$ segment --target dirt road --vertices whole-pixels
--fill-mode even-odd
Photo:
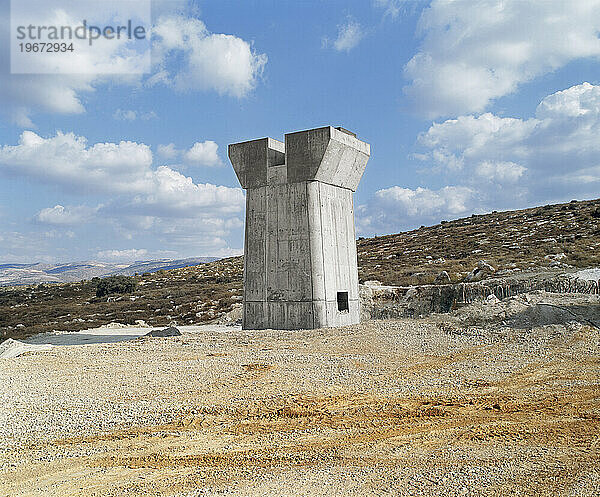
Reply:
[[[430,320],[377,321],[346,328],[295,332],[273,331],[252,332],[212,327],[183,328],[183,337],[142,339],[119,343],[65,346],[0,362],[2,385],[0,412],[0,496],[112,496],[295,495],[445,495],[600,496],[600,333],[596,327],[576,323],[547,325],[530,329],[513,327],[463,328]]]

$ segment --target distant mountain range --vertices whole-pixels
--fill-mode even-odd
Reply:
[[[199,265],[220,259],[215,257],[201,257],[176,260],[161,260],[137,261],[130,264],[122,264],[92,261],[55,264],[36,263],[32,264],[0,264],[0,286],[13,286],[43,283],[61,283],[88,280],[94,277],[103,277],[115,275],[130,275],[156,272],[160,270],[167,270]]]

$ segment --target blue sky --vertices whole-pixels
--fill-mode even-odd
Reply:
[[[99,259],[112,261],[199,256],[223,256],[241,253],[243,242],[244,196],[226,156],[228,143],[267,136],[282,140],[285,132],[327,125],[344,126],[372,145],[372,155],[355,198],[357,235],[387,234],[477,213],[598,197],[600,182],[600,39],[600,0],[583,0],[574,2],[466,1],[405,2],[397,0],[328,1],[154,1],[151,74],[127,77],[90,74],[10,75],[9,51],[9,1],[1,0],[0,53],[0,263]]]

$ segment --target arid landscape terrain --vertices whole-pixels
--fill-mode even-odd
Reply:
[[[530,291],[500,299],[493,295],[457,306],[447,313],[408,318],[366,321],[356,326],[305,331],[243,331],[236,324],[218,324],[240,302],[242,258],[232,258],[193,267],[140,275],[134,293],[96,298],[97,281],[1,289],[3,336],[56,345],[0,361],[1,395],[0,426],[0,496],[146,496],[263,495],[600,496],[600,298],[596,289],[587,293]],[[469,218],[411,232],[359,241],[361,282],[375,279],[394,285],[429,284],[444,270],[453,284],[464,280],[481,259],[495,265],[494,279],[597,268],[600,231],[598,200]],[[183,335],[166,338],[142,337],[149,329],[176,322]],[[149,324],[131,328],[140,319]],[[106,324],[117,321],[130,327]]]
[[[419,319],[379,321],[344,328],[289,332],[279,331],[246,332],[234,327],[207,326],[183,328],[181,338],[142,338],[118,343],[62,346],[0,362],[3,380],[0,467],[0,494],[15,496],[122,496],[281,495],[449,495],[592,496],[600,495],[600,331],[579,314],[582,308],[600,309],[599,296],[562,296],[537,292],[503,301],[473,304],[448,315]],[[483,325],[481,316],[499,316]]]
[[[388,285],[419,285],[433,283],[440,272],[446,271],[451,282],[461,282],[480,260],[485,260],[497,269],[497,276],[510,276],[529,271],[556,271],[600,266],[600,199],[475,216],[399,234],[358,240],[359,276],[361,282],[376,280]],[[97,298],[95,284],[90,281],[0,288],[0,338],[21,338],[37,333],[58,330],[73,331],[96,327],[114,321],[133,325],[139,319],[153,326],[165,326],[173,322],[182,326],[210,322],[232,310],[232,306],[241,301],[243,257],[225,259],[195,266],[137,275],[137,290],[131,295]]]
[[[280,1],[138,0],[134,1],[0,0],[0,219],[0,497],[600,497],[600,0],[324,0]]]

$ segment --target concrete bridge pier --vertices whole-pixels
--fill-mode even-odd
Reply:
[[[353,195],[363,174],[370,155],[370,147],[346,129],[326,127],[285,134],[285,144],[270,137],[229,145],[229,157],[242,187],[247,190],[246,209],[243,320],[243,329],[310,329],[359,323],[359,302],[356,242],[354,223]]]

